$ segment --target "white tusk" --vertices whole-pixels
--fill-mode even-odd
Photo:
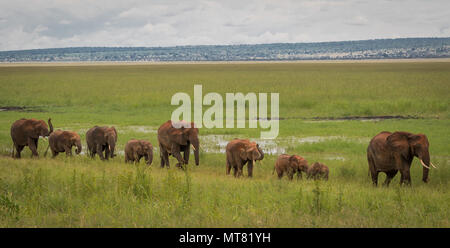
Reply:
[[[196,151],[195,147],[191,144],[192,147],[194,151]]]
[[[431,166],[437,169],[436,165],[435,167],[430,161]]]
[[[431,168],[426,165],[425,164],[421,159],[420,161],[422,165],[423,166],[428,169],[429,169]]]

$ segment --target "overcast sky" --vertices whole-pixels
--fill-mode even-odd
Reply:
[[[213,44],[248,44],[286,42],[309,42],[355,40],[383,38],[416,37],[450,37],[450,0],[401,0],[395,1],[379,0],[375,1],[365,0],[324,0],[320,1],[260,0],[249,1],[243,0],[234,1],[196,0],[175,1],[159,0],[136,1],[96,0],[0,0],[0,50],[10,50],[81,46],[161,46]]]

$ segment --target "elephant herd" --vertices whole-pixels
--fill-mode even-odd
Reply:
[[[382,132],[372,138],[367,149],[367,157],[373,185],[377,185],[379,172],[383,172],[387,175],[384,185],[388,186],[393,177],[400,171],[401,176],[400,184],[411,185],[410,169],[413,158],[418,157],[423,167],[423,182],[429,182],[428,176],[430,167],[437,168],[430,162],[429,143],[425,134],[414,134],[406,132]],[[12,153],[13,158],[20,158],[23,147],[28,146],[34,156],[38,156],[37,150],[39,137],[48,137],[49,143],[45,155],[50,147],[53,158],[63,151],[68,156],[72,155],[72,147],[76,147],[75,153],[80,155],[82,148],[80,135],[72,131],[54,130],[50,118],[46,124],[43,120],[29,119],[21,119],[14,122],[11,127],[11,137],[14,145]],[[178,160],[176,166],[182,169],[189,161],[190,151],[192,147],[197,167],[199,163],[200,144],[198,135],[199,131],[195,124],[182,121],[173,123],[169,120],[160,126],[157,133],[160,152],[161,167],[170,167],[169,160],[169,154]],[[232,168],[234,177],[243,176],[243,167],[247,164],[248,176],[252,177],[254,164],[264,158],[264,153],[257,143],[249,140],[235,138],[226,145],[226,174],[229,175]],[[296,173],[299,180],[304,172],[308,179],[323,179],[328,180],[329,168],[318,161],[309,166],[306,159],[298,155],[280,154],[276,161],[272,174],[276,171],[280,180],[285,173],[290,181]],[[107,160],[114,157],[117,140],[117,131],[115,127],[95,126],[87,131],[86,136],[88,155],[93,158],[97,154],[101,160]],[[144,157],[147,165],[151,164],[153,160],[153,146],[149,141],[133,139],[127,142],[124,149],[125,162],[138,162]]]

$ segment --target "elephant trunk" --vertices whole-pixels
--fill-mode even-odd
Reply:
[[[147,159],[146,163],[147,165],[151,165],[152,164],[153,156],[153,151],[154,150],[150,149],[147,154]]]
[[[260,154],[260,157],[256,160],[262,160],[264,158],[264,154],[262,150],[260,148],[258,144],[257,148]]]
[[[49,136],[53,131],[53,126],[51,120],[51,118],[48,119],[48,124],[50,129],[48,135],[46,136]]]
[[[116,155],[114,154],[115,148],[115,141],[114,137],[110,136],[112,137],[109,137],[109,141],[108,141],[110,149],[110,157],[112,158]]]
[[[77,140],[76,145],[77,146],[76,151],[75,149],[76,154],[80,154],[82,150],[81,140]]]
[[[199,143],[198,139],[196,139],[192,141],[192,145],[194,149],[195,164],[198,166],[199,164],[199,149],[200,151]]]
[[[422,181],[426,183],[429,179],[428,176],[430,167],[429,166],[431,165],[430,161],[430,157],[428,152],[426,152],[425,155],[420,156],[419,158],[421,163],[423,167],[423,176]]]

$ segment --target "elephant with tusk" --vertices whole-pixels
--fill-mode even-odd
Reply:
[[[198,167],[199,163],[199,153],[200,147],[198,135],[200,131],[195,126],[193,122],[189,123],[184,121],[174,122],[168,120],[159,127],[158,132],[158,140],[160,149],[161,167],[167,166],[168,167],[170,166],[169,161],[169,155],[174,156],[179,162],[175,165],[183,170],[184,165],[189,163],[190,148],[192,147],[194,151],[195,163]],[[182,158],[181,153],[184,153]]]
[[[369,167],[369,171],[371,175],[374,186],[377,186],[378,176],[378,172],[384,172],[387,176],[384,185],[388,186],[393,177],[400,171],[401,176],[400,180],[400,184],[406,183],[407,185],[411,185],[410,169],[413,158],[418,157],[423,168],[423,176],[422,181],[426,183],[429,181],[428,175],[429,173],[430,167],[437,168],[430,162],[429,143],[426,135],[422,134],[414,134],[407,132],[402,132],[398,131],[393,133],[384,131],[375,136],[371,141],[367,149],[367,156]]]
[[[31,119],[27,119],[23,118],[14,122],[11,127],[10,132],[14,147],[11,155],[16,158],[21,158],[21,152],[25,146],[28,146],[32,152],[32,157],[34,156],[38,157],[38,153],[37,151],[38,145],[38,141],[40,137],[48,137],[53,131],[53,126],[51,122],[51,118],[48,119],[48,125],[42,120]],[[14,149],[16,152],[15,157],[14,154]]]
[[[253,166],[255,162],[264,159],[264,153],[256,142],[251,142],[247,139],[234,139],[227,144],[226,149],[226,174],[229,175],[232,167],[233,168],[235,177],[243,176],[243,168],[245,164],[248,164],[248,177],[252,177],[253,173]]]

